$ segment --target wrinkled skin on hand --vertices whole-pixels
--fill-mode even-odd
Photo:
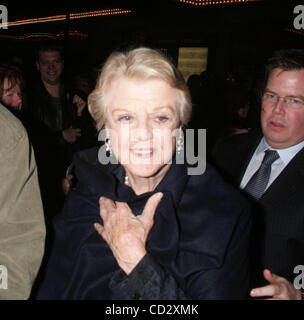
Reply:
[[[97,231],[108,244],[112,251],[120,267],[126,274],[130,274],[139,261],[145,256],[146,252],[145,246],[148,235],[153,225],[153,220],[156,209],[162,197],[162,193],[156,193],[149,198],[141,215],[135,216],[127,204],[122,202],[115,202],[107,198],[101,197],[99,202],[100,206],[100,215],[103,221],[103,226],[97,223],[93,224]]]

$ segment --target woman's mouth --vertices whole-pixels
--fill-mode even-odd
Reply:
[[[153,156],[154,150],[155,149],[142,149],[138,148],[140,149],[132,149],[130,150],[132,154],[138,157],[145,158],[149,158]]]

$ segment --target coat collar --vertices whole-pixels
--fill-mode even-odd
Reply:
[[[102,194],[115,201],[132,202],[145,202],[153,194],[157,192],[169,193],[174,203],[178,204],[185,188],[189,177],[187,174],[187,164],[176,164],[173,162],[165,176],[153,192],[145,193],[141,195],[136,195],[130,187],[124,184],[125,170],[121,164],[112,164],[102,165],[98,160],[98,146],[89,150],[83,152],[79,152],[74,158],[74,161],[76,169],[76,175],[81,185],[89,186],[92,193]],[[101,185],[100,181],[105,181]]]

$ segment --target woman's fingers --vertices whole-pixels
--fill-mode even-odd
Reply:
[[[103,226],[98,223],[94,223],[94,227],[96,231],[100,234],[105,241],[108,242],[108,240]]]
[[[105,206],[106,209],[108,210],[112,210],[116,208],[116,204],[115,201],[112,200],[108,198],[104,197],[100,197],[99,202],[99,204]]]
[[[115,202],[105,197],[100,197],[99,201],[100,209],[100,215],[103,221],[104,221],[107,219],[109,212],[110,212],[116,209],[116,207]]]
[[[132,212],[127,203],[120,202],[116,202],[112,200],[105,197],[101,197],[99,201],[100,207],[100,215],[103,221],[103,229],[97,229],[102,231],[103,237],[107,230],[112,233],[115,231],[121,233],[126,231],[131,233],[131,230],[136,231],[135,233],[140,233],[141,235],[141,230],[145,230],[144,233],[147,236],[153,224],[154,215],[157,207],[163,195],[163,194],[159,192],[153,195],[149,198],[141,215],[136,217]]]

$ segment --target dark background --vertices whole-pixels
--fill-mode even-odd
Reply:
[[[293,25],[294,18],[298,15],[293,13],[294,7],[301,1],[274,1],[268,0],[243,3],[210,5],[198,7],[171,0],[135,1],[120,1],[116,0],[93,2],[88,0],[81,3],[57,1],[41,1],[34,3],[27,1],[12,1],[6,2],[2,0],[1,4],[7,5],[9,22],[24,19],[76,12],[114,8],[124,8],[132,10],[131,14],[107,16],[66,21],[33,24],[10,27],[6,30],[0,28],[1,61],[18,57],[23,61],[23,65],[29,75],[35,70],[34,59],[34,49],[40,42],[49,41],[45,34],[50,35],[60,40],[65,49],[66,71],[68,75],[86,70],[98,69],[110,52],[116,49],[131,45],[144,45],[164,49],[177,61],[178,47],[191,46],[207,46],[209,50],[207,69],[217,77],[223,77],[229,72],[237,73],[242,78],[246,79],[254,77],[261,73],[266,59],[275,49],[283,47],[303,47],[304,30],[296,30]],[[68,34],[67,30],[71,32],[76,30],[86,37],[82,39]]]

